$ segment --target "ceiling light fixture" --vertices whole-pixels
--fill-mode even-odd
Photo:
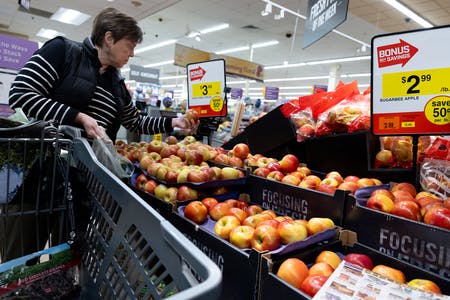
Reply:
[[[166,61],[163,61],[155,63],[144,65],[145,68],[156,67],[165,65],[169,65],[174,63],[174,60],[170,60]]]
[[[384,0],[385,2],[393,7],[405,15],[413,20],[424,28],[429,28],[434,26],[411,10],[401,3],[396,0]]]
[[[271,12],[272,14],[272,5],[271,3],[267,3],[264,10],[260,12],[262,13],[261,14],[262,16],[266,16],[270,14]]]
[[[200,30],[201,35],[202,34],[205,34],[221,30],[228,28],[229,28],[229,24],[225,23],[226,24],[223,24],[211,27],[206,29]]]
[[[217,54],[225,54],[234,52],[238,52],[248,50],[250,49],[250,46],[241,46],[243,47],[238,47],[224,50],[215,52]]]
[[[273,82],[290,81],[294,81],[313,80],[318,80],[327,79],[330,77],[327,75],[325,76],[319,76],[301,77],[283,78],[265,79],[264,82]]]
[[[76,10],[64,8],[61,7],[49,18],[63,23],[75,25],[80,25],[90,18],[91,16],[80,12]]]
[[[275,20],[279,20],[284,18],[285,17],[285,13],[284,9],[281,9],[279,14],[275,14],[274,17]]]
[[[372,56],[356,56],[358,57],[339,58],[335,59],[323,60],[314,61],[297,63],[293,64],[286,64],[284,63],[280,65],[267,66],[263,68],[267,70],[274,69],[280,69],[285,68],[300,67],[310,65],[330,64],[335,63],[350,62],[364,60],[370,60]]]
[[[279,44],[279,41],[275,40],[272,41],[264,42],[254,44],[250,46],[245,46],[228,49],[215,52],[217,54],[224,54],[242,51],[249,50],[250,48],[250,47],[254,49],[259,48],[276,45]]]
[[[62,36],[66,35],[55,30],[43,28],[42,28],[37,32],[36,36],[42,37],[47,39],[51,39],[57,36]]]
[[[276,40],[265,42],[254,44],[251,46],[253,49],[265,47],[279,44],[279,41]]]
[[[134,53],[135,54],[141,53],[147,51],[158,48],[168,45],[170,45],[176,43],[177,41],[176,39],[173,39],[165,41],[152,45],[151,45],[141,48],[135,50]]]
[[[175,76],[168,76],[158,78],[161,80],[179,79],[188,77],[185,75],[177,75]]]

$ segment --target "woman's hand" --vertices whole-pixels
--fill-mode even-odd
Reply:
[[[172,119],[172,127],[176,127],[181,129],[186,130],[192,133],[197,129],[200,123],[200,121],[196,121],[192,119],[188,119],[185,117],[178,117]]]
[[[98,125],[97,121],[93,118],[84,113],[79,112],[75,118],[75,122],[82,125],[84,128],[86,132],[88,138],[92,138],[92,139],[96,137],[103,139],[107,138],[104,128]]]

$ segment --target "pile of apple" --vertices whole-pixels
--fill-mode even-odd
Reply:
[[[416,221],[422,221],[427,224],[445,228],[450,230],[450,198],[442,199],[438,196],[428,191],[423,191],[417,192],[415,186],[407,182],[403,182],[393,185],[390,190],[384,189],[377,189],[372,192],[367,202],[366,207],[381,211]]]
[[[346,255],[341,259],[341,256],[334,252],[327,250],[323,250],[316,258],[313,264],[309,267],[301,260],[294,257],[284,260],[277,271],[276,275],[291,285],[299,289],[312,297],[317,293],[341,262],[342,259],[349,263],[362,267],[393,281],[403,284],[407,284],[412,287],[434,293],[441,293],[439,286],[433,281],[425,279],[413,279],[408,282],[406,280],[405,274],[400,270],[381,264],[375,266],[371,258],[365,254],[357,253],[350,253]]]
[[[271,210],[264,210],[260,205],[248,205],[247,201],[232,199],[228,199],[219,203],[215,197],[207,197],[198,202],[198,200],[190,202],[184,207],[184,216],[188,219],[198,224],[202,224],[206,222],[208,218],[215,221],[214,228],[214,233],[221,238],[228,241],[239,248],[252,248],[258,251],[270,251],[275,250],[284,245],[301,241],[310,236],[335,227],[334,223],[331,219],[315,217],[308,220],[295,220],[288,216],[278,216]]]

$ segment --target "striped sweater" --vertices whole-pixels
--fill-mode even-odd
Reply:
[[[65,42],[61,39],[55,39],[48,42],[34,54],[17,75],[11,87],[9,95],[9,103],[12,108],[21,108],[28,117],[46,121],[55,121],[60,124],[76,126],[74,119],[79,110],[50,97],[52,89],[58,86],[64,73],[65,64]],[[96,119],[99,125],[105,128],[107,134],[114,139],[117,133],[112,131],[113,123],[118,121],[119,116],[117,102],[112,93],[112,80],[115,70],[110,66],[103,74],[98,73],[95,91],[92,99],[80,99],[80,101],[89,101],[86,109],[82,112]],[[173,130],[170,118],[142,116],[133,104],[130,97],[123,108],[121,123],[126,129],[140,133],[151,134],[162,132],[169,132]],[[94,54],[90,58],[95,65],[100,65],[96,50],[92,47],[89,51]]]

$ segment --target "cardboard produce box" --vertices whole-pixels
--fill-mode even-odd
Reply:
[[[314,262],[316,257],[324,250],[329,250],[338,253],[338,255],[343,256],[349,253],[360,253],[368,255],[372,260],[375,265],[382,264],[400,270],[405,274],[407,281],[417,278],[421,278],[431,280],[437,284],[441,288],[441,292],[448,295],[450,292],[450,286],[449,281],[435,274],[422,269],[389,256],[357,242],[352,245],[347,243],[343,237],[343,241],[338,241],[309,248],[287,256],[279,256],[263,255],[262,259],[259,295],[258,299],[264,300],[267,299],[312,299],[309,295],[289,284],[276,275],[281,263],[286,259],[290,257],[295,257],[301,259],[309,268]],[[427,299],[431,299],[431,294],[429,294]]]
[[[355,231],[358,236],[358,242],[393,257],[419,267],[420,268],[434,273],[445,279],[450,280],[450,231],[446,229],[428,225],[422,222],[414,221],[401,217],[368,208],[357,201],[354,196],[348,195],[346,216],[344,226],[347,229]]]

